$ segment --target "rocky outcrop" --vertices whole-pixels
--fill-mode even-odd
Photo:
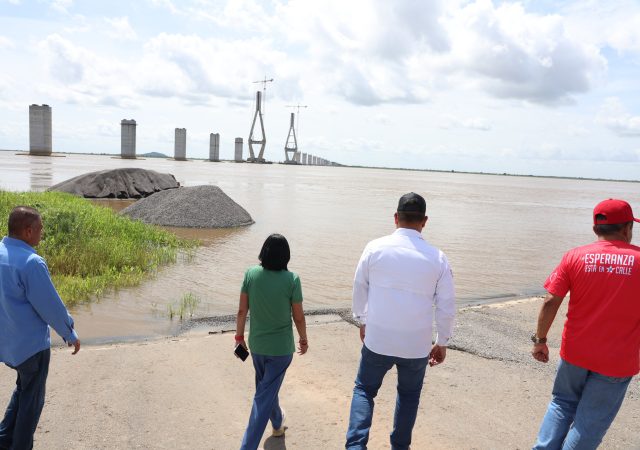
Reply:
[[[87,198],[102,198],[135,199],[143,198],[164,190],[177,188],[180,186],[173,175],[160,173],[155,171],[136,168],[125,168],[121,169],[106,170],[88,173],[73,178],[53,186],[49,190],[69,193]]]

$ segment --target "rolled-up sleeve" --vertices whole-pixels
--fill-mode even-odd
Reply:
[[[353,283],[352,304],[352,313],[355,320],[362,324],[366,324],[366,320],[368,308],[369,275],[369,252],[367,247],[363,252],[357,266]]]
[[[452,272],[447,259],[443,253],[442,258],[442,270],[436,287],[435,296],[435,320],[437,332],[436,344],[446,346],[452,336],[454,325],[456,308],[455,301],[455,291]]]
[[[65,342],[73,344],[77,341],[78,337],[74,329],[74,321],[64,305],[51,280],[48,268],[45,262],[41,257],[31,259],[28,263],[26,273],[26,279],[23,280],[25,287],[25,292],[27,299],[41,318],[59,334],[63,338]]]

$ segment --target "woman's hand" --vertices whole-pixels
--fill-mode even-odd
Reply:
[[[247,293],[241,293],[240,297],[239,304],[238,312],[236,320],[236,333],[235,340],[234,349],[237,344],[241,344],[244,348],[248,350],[247,344],[244,339],[245,325],[247,317],[249,310],[249,298]]]
[[[248,347],[246,343],[243,335],[236,335],[235,338],[234,349],[235,347],[235,346],[239,344],[243,346],[247,351],[248,349]]]
[[[298,354],[303,355],[307,352],[308,348],[308,343],[307,339],[300,339],[299,342],[298,350]]]
[[[306,325],[306,322],[302,305],[301,301],[300,303],[292,303],[292,317],[298,333],[299,339],[298,354],[303,355],[307,352],[308,348]]]

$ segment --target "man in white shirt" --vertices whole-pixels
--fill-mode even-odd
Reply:
[[[410,449],[412,430],[415,422],[427,364],[433,366],[444,362],[448,342],[452,334],[455,312],[455,297],[452,273],[445,254],[426,242],[420,234],[427,221],[425,199],[418,194],[408,193],[400,198],[394,218],[397,230],[392,234],[372,241],[365,247],[355,273],[352,304],[353,316],[361,324],[360,335],[363,345],[359,369],[355,382],[346,441],[346,449],[366,449],[372,420],[374,401],[386,373],[395,365],[398,373],[397,396],[393,428],[390,438],[391,448],[395,450]],[[437,338],[434,345],[432,327],[435,312]]]

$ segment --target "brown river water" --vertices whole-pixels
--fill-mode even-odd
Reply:
[[[16,191],[42,191],[54,184],[90,171],[126,167],[137,167],[171,173],[184,186],[207,184],[217,185],[251,214],[256,223],[248,227],[216,230],[171,229],[181,236],[200,239],[203,243],[192,259],[181,258],[178,263],[165,267],[138,287],[120,290],[72,311],[80,334],[88,342],[139,338],[174,333],[178,325],[167,318],[168,305],[179,301],[185,293],[191,292],[200,299],[196,317],[235,314],[244,269],[255,263],[263,241],[270,233],[277,232],[286,236],[291,246],[292,256],[289,268],[301,276],[306,309],[349,307],[353,271],[364,246],[369,240],[393,232],[393,215],[399,196],[412,190],[426,197],[429,220],[423,236],[447,254],[454,271],[458,301],[461,305],[541,294],[544,280],[566,249],[594,240],[591,228],[591,210],[598,201],[609,197],[626,198],[640,212],[640,183],[356,168],[218,163],[196,160],[182,162],[166,159],[123,160],[112,156],[66,154],[55,157],[33,157],[0,150],[0,189]],[[125,204],[120,201],[101,202],[119,210]]]

